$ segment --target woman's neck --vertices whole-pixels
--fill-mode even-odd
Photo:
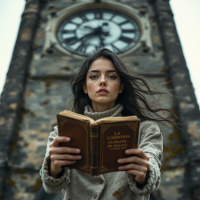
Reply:
[[[91,106],[89,105],[85,106],[85,108],[84,115],[89,117],[95,120],[96,120],[107,117],[117,117],[122,116],[121,113],[123,109],[123,106],[120,104],[116,104],[118,105],[114,106],[114,108],[101,112],[94,112]]]
[[[95,102],[92,102],[92,108],[94,112],[103,112],[111,109],[115,107],[115,102],[111,102],[110,104],[98,104],[100,103],[96,104]]]

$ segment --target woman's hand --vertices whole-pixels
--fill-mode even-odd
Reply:
[[[149,157],[145,155],[145,154],[142,149],[129,149],[125,151],[126,154],[133,155],[133,156],[127,158],[123,158],[118,160],[118,163],[122,164],[126,163],[130,163],[129,164],[121,166],[117,169],[122,170],[126,170],[126,174],[127,173],[135,175],[135,181],[140,184],[139,185],[143,186],[146,184],[147,178],[147,173],[149,165]]]
[[[51,162],[50,169],[50,173],[52,177],[56,178],[58,174],[62,171],[62,166],[66,165],[70,165],[75,163],[76,161],[81,159],[81,156],[79,155],[71,155],[71,153],[74,154],[78,154],[81,152],[80,149],[65,147],[61,147],[60,148],[59,143],[64,142],[70,142],[70,138],[68,137],[63,137],[59,136],[57,137],[56,137],[52,143],[51,143],[49,151]]]

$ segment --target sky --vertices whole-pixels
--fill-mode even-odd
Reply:
[[[200,0],[171,0],[170,4],[172,8],[177,29],[182,46],[184,54],[189,71],[195,92],[198,103],[200,106],[200,63],[198,58],[200,57]],[[0,95],[2,91],[5,83],[6,76],[10,62],[18,31],[21,19],[21,15],[24,9],[25,4],[25,0],[0,0],[0,25],[1,29],[0,34]]]

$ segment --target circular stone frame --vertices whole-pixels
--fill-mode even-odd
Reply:
[[[132,53],[135,51],[145,43],[148,48],[148,49],[152,50],[152,46],[150,36],[150,27],[148,19],[146,15],[142,15],[140,14],[140,10],[138,10],[129,6],[118,3],[114,2],[116,3],[80,3],[69,7],[55,13],[53,17],[49,15],[49,20],[46,27],[45,32],[45,42],[43,50],[43,54],[45,54],[50,47],[55,47],[57,50],[65,55],[71,56],[82,59],[82,58],[86,56],[83,56],[71,53],[72,52],[68,51],[62,47],[57,39],[56,32],[61,22],[67,17],[77,12],[95,8],[105,8],[114,10],[119,11],[126,14],[133,18],[137,22],[139,26],[141,31],[141,35],[139,40],[136,45],[132,48],[123,53],[117,55],[120,57],[122,57]]]

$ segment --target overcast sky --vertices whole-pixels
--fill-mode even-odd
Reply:
[[[191,78],[197,99],[200,106],[200,64],[199,60],[200,56],[200,0],[171,0],[170,2],[174,15],[174,17],[186,60],[190,73]],[[9,65],[16,39],[19,26],[21,19],[21,15],[24,9],[25,4],[25,0],[0,0],[0,25],[1,29],[0,34],[0,95],[2,91],[4,86],[6,75]]]

